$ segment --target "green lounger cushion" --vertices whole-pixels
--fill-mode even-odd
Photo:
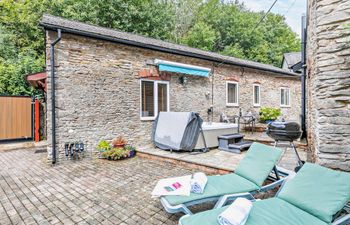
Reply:
[[[245,225],[327,225],[327,223],[308,213],[302,210],[283,200],[276,198],[271,198],[261,201],[257,201],[253,203],[253,207],[250,213],[247,221]],[[219,225],[217,218],[221,212],[223,212],[228,206],[217,209],[205,211],[188,217],[184,217],[180,220],[182,225]]]
[[[222,195],[238,193],[254,191],[259,189],[259,187],[250,181],[235,174],[231,172],[231,174],[222,175],[218,176],[208,176],[208,181],[203,194],[199,194],[191,193],[190,196],[165,196],[164,198],[172,205],[176,205],[185,203],[200,199],[205,199],[203,198],[222,196]]]
[[[306,163],[300,170],[294,178],[288,182],[278,195],[278,197],[315,216],[328,223],[330,223],[334,214],[341,210],[346,203],[350,200],[350,173],[342,172],[333,170],[314,164]]]
[[[240,161],[235,171],[235,173],[251,181],[260,187],[261,187],[264,181],[265,181],[269,174],[280,158],[282,154],[282,150],[274,147],[258,143],[253,143],[247,152],[245,157]]]

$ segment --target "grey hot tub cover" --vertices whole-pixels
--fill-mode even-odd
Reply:
[[[157,117],[153,124],[152,139],[156,147],[163,149],[174,150],[181,150],[192,151],[196,144],[200,133],[203,121],[200,117],[198,113],[192,112],[160,112]]]

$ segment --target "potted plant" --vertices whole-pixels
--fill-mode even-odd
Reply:
[[[128,158],[130,157],[130,150],[125,149],[121,148],[113,148],[110,150],[102,153],[103,158],[105,158],[109,160],[118,160]]]
[[[127,143],[127,141],[123,138],[125,137],[119,136],[117,138],[112,141],[112,146],[115,148],[124,148]]]
[[[135,147],[134,147],[130,145],[126,146],[125,149],[129,151],[128,156],[129,157],[134,157],[136,155],[136,151]]]
[[[99,157],[100,159],[102,155],[100,154],[110,150],[111,149],[111,145],[106,140],[102,140],[98,143],[97,147],[96,147],[99,153]]]
[[[97,146],[97,148],[99,152],[99,158],[101,158],[111,160],[117,160],[134,157],[136,153],[136,148],[130,145],[126,145],[127,141],[121,136],[120,136],[118,137],[112,141],[112,145],[111,145],[105,140],[101,140]]]
[[[269,123],[275,121],[281,114],[281,110],[278,108],[262,107],[260,110],[259,114],[260,116],[260,121],[262,122]]]

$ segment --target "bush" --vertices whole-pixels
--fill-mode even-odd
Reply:
[[[280,115],[281,117],[281,110],[279,108],[275,108],[263,107],[260,110],[259,114],[260,116],[260,121],[264,122],[267,121],[272,120],[272,121],[277,119]]]
[[[111,149],[111,145],[106,140],[102,140],[98,143],[97,148],[100,152],[104,152],[109,150]]]

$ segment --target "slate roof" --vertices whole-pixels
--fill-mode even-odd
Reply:
[[[283,60],[287,63],[288,67],[289,68],[290,68],[296,64],[300,62],[301,62],[301,52],[293,52],[289,53],[284,53],[283,56]]]
[[[241,59],[226,56],[216,53],[202,50],[186,46],[163,41],[156,39],[134,34],[106,28],[70,20],[46,14],[41,20],[40,25],[49,30],[55,30],[60,29],[64,32],[95,38],[106,40],[129,45],[165,52],[197,58],[211,61],[213,62],[229,64],[243,67],[271,72],[278,76],[299,77],[298,74],[274,66]]]

